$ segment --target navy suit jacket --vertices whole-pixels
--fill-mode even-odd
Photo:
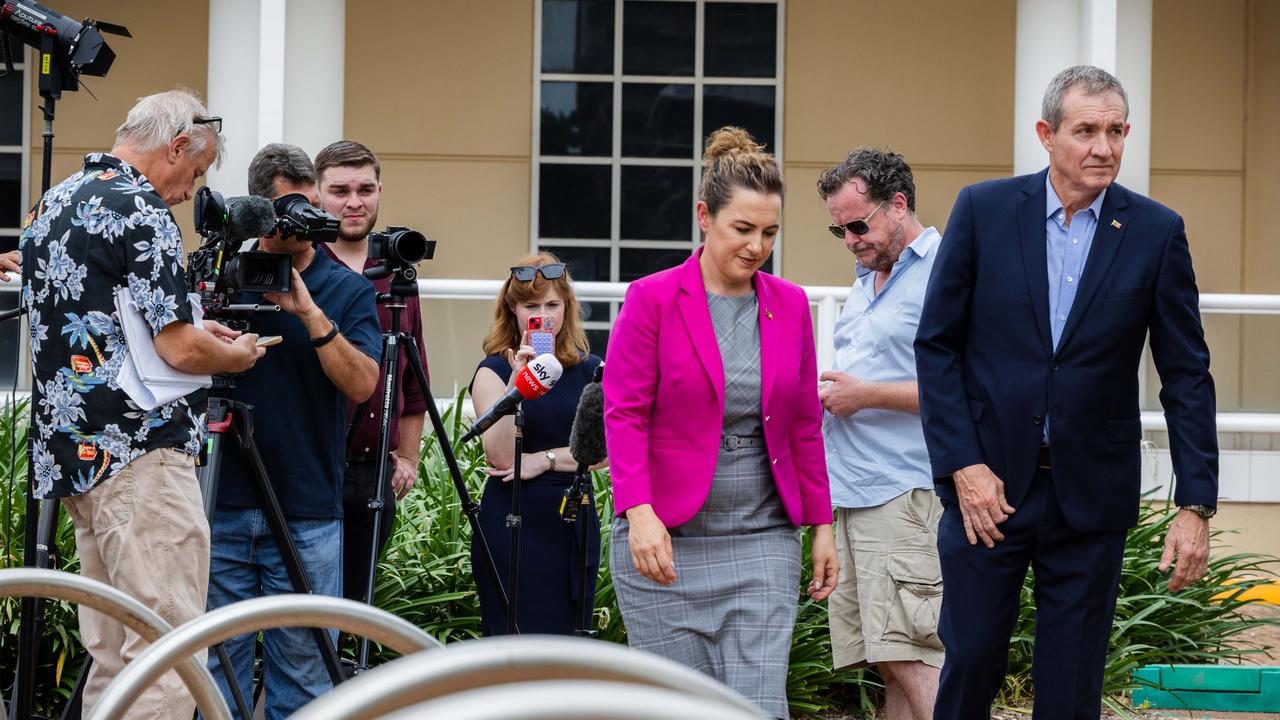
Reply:
[[[1056,352],[1052,346],[1048,307],[1045,170],[1033,175],[985,182],[964,188],[955,202],[928,286],[915,346],[924,432],[939,496],[955,502],[952,472],[982,462],[1004,481],[1006,498],[1016,509],[1029,491],[1047,417],[1055,494],[1067,522],[1081,532],[1124,530],[1136,524],[1139,506],[1141,429],[1138,390],[1141,355],[1147,334],[1162,383],[1160,399],[1165,411],[1177,484],[1175,503],[1217,505],[1217,452],[1215,395],[1198,307],[1198,296],[1183,221],[1174,211],[1114,183],[1107,189],[1091,248]]]

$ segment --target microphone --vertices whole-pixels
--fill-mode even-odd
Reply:
[[[263,197],[250,195],[232,197],[226,200],[227,211],[226,236],[233,241],[243,241],[250,238],[256,238],[270,233],[275,229],[276,219],[274,207],[271,201]]]
[[[603,461],[607,456],[604,434],[603,409],[604,395],[600,379],[594,379],[583,389],[570,432],[569,445],[571,455],[578,460],[578,473],[586,473],[590,466]]]
[[[603,461],[607,456],[603,422],[604,395],[602,386],[603,362],[596,370],[594,377],[583,389],[571,428],[569,443],[570,453],[578,462],[574,484],[565,490],[560,507],[561,519],[567,523],[575,523],[581,507],[588,505],[590,488],[589,475],[590,467]]]
[[[518,373],[512,388],[505,393],[486,413],[477,420],[460,440],[464,444],[481,435],[503,417],[514,412],[518,404],[524,400],[535,399],[544,395],[552,389],[563,373],[563,367],[553,354],[545,353],[533,359]]]

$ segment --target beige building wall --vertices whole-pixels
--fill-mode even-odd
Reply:
[[[65,16],[80,19],[92,17],[128,27],[134,38],[103,34],[117,56],[106,78],[86,77],[79,92],[65,92],[56,106],[51,184],[56,184],[80,168],[86,153],[111,149],[115,131],[139,96],[185,86],[204,96],[207,84],[209,0],[194,0],[163,4],[164,12],[157,12],[159,3],[148,0],[126,0],[108,4],[87,0],[61,0],[54,6]],[[40,196],[43,120],[36,76],[32,78],[30,154],[30,191],[27,206],[33,206]],[[191,203],[178,206],[174,211],[188,248],[195,248]]]
[[[348,3],[345,129],[348,138],[368,144],[382,160],[384,190],[379,222],[412,226],[438,241],[435,259],[420,266],[421,277],[496,278],[529,250],[534,0],[477,0],[459,3],[424,3],[411,0],[367,0],[356,13]],[[422,307],[433,390],[437,396],[449,394],[455,383],[466,384],[482,355],[481,342],[492,316],[492,305],[475,301],[446,302],[426,300]],[[414,28],[413,42],[388,41],[388,17],[400,28]]]
[[[783,226],[783,275],[800,284],[849,285],[853,277],[853,258],[824,228],[831,222],[814,188],[819,173],[859,146],[890,147],[904,155],[913,168],[917,187],[917,211],[923,223],[943,229],[958,189],[973,182],[1008,175],[1012,169],[1016,0],[994,2],[933,0],[908,3],[849,2],[845,0],[798,0],[786,3],[784,161],[788,194]],[[872,28],[905,28],[906,33],[858,31]],[[956,32],[957,27],[978,28],[977,32]]]

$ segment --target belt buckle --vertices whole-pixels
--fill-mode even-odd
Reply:
[[[722,450],[729,451],[737,449],[737,437],[733,435],[722,435],[720,446]]]

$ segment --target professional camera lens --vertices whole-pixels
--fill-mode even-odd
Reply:
[[[303,241],[334,242],[338,237],[339,221],[328,213],[312,205],[306,197],[299,193],[291,193],[276,199],[274,205],[277,222],[276,229],[282,237],[291,237]]]
[[[425,259],[431,259],[434,253],[435,241],[429,240],[421,233],[404,227],[389,227],[386,231],[371,233],[369,237],[369,258],[376,260],[389,260],[400,265],[413,265]]]

